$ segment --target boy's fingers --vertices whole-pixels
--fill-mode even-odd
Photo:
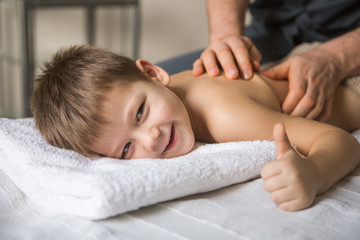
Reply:
[[[303,200],[295,198],[295,199],[283,202],[284,203],[279,203],[278,206],[281,209],[285,211],[296,211],[304,209],[310,206],[311,206],[312,201],[307,202],[306,200]]]
[[[291,212],[292,211],[296,211],[300,209],[298,202],[298,200],[294,199],[290,201],[286,201],[282,203],[279,203],[278,206],[279,208],[285,211]]]
[[[283,123],[276,123],[273,130],[273,135],[276,146],[276,153],[277,159],[281,158],[284,154],[290,150],[292,150],[292,147],[290,142],[286,133],[285,126]]]
[[[290,202],[296,199],[292,190],[288,188],[284,188],[277,191],[274,191],[270,193],[270,198],[276,203],[280,205],[281,204],[283,204],[287,202]]]
[[[261,169],[260,174],[262,178],[266,180],[267,179],[280,175],[282,171],[282,165],[275,161],[272,161],[264,165]]]
[[[280,177],[282,176],[275,176],[277,177],[272,177],[265,180],[264,183],[264,188],[267,192],[271,192],[276,191],[283,189],[287,187],[286,182]]]

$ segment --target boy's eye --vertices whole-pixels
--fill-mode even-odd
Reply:
[[[143,113],[144,106],[144,102],[143,104],[140,105],[142,106],[140,106],[136,115],[136,120],[139,122]]]
[[[121,157],[122,159],[126,157],[126,154],[130,148],[131,144],[131,142],[128,142],[124,147],[123,152]]]

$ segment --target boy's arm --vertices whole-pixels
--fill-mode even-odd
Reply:
[[[276,146],[276,160],[265,165],[261,170],[261,176],[264,180],[264,189],[270,193],[271,198],[281,209],[289,211],[302,209],[311,205],[315,197],[319,187],[318,183],[322,181],[317,180],[320,175],[312,161],[308,161],[293,148],[286,134],[285,127],[282,123],[274,125],[274,139]]]
[[[288,211],[294,211],[303,209],[310,206],[313,202],[316,195],[326,191],[336,182],[352,170],[351,164],[347,167],[345,162],[342,167],[335,164],[331,167],[331,162],[326,162],[324,158],[329,156],[322,156],[317,151],[317,147],[313,146],[315,154],[310,153],[308,157],[306,158],[298,154],[291,144],[286,134],[284,125],[278,123],[274,128],[274,140],[276,144],[276,149],[277,155],[276,160],[269,163],[264,166],[261,171],[261,175],[264,180],[264,189],[269,192],[272,200],[282,209]],[[325,150],[321,146],[320,151]],[[323,137],[327,137],[325,134]],[[327,146],[330,148],[333,146]],[[334,137],[330,135],[329,137]]]
[[[325,192],[334,184],[349,173],[360,164],[360,145],[356,139],[346,132],[338,128],[322,123],[300,118],[294,118],[266,107],[247,97],[240,97],[234,105],[225,104],[226,99],[219,110],[225,112],[217,115],[221,117],[222,127],[218,128],[214,125],[209,125],[213,130],[214,139],[218,141],[257,140],[274,140],[272,130],[274,125],[280,122],[284,122],[289,138],[289,143],[293,144],[300,153],[306,157],[303,157],[290,147],[287,151],[281,152],[277,151],[279,159],[271,162],[264,166],[262,173],[265,180],[265,187],[271,194],[275,202],[282,206],[286,210],[299,210],[308,207],[313,201],[316,195]],[[289,184],[286,191],[280,191],[283,187],[282,183]],[[293,202],[290,204],[283,204],[287,202]],[[219,121],[214,119],[214,123]],[[284,135],[280,138],[285,138]]]

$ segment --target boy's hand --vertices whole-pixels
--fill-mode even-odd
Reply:
[[[264,180],[264,189],[269,192],[272,200],[282,209],[286,211],[297,211],[309,207],[313,202],[317,193],[318,185],[317,172],[316,168],[311,161],[302,157],[291,145],[286,133],[284,124],[281,123],[274,126],[273,134],[276,147],[277,156],[275,160],[266,164],[261,170],[261,176]]]

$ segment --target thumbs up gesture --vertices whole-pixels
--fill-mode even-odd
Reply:
[[[319,175],[315,165],[308,159],[300,155],[292,146],[286,133],[284,124],[279,123],[274,126],[273,136],[276,146],[276,160],[268,163],[261,168],[261,176],[264,180],[264,189],[269,192],[272,200],[282,209],[286,211],[297,211],[309,207],[313,202],[315,198],[319,184]]]

